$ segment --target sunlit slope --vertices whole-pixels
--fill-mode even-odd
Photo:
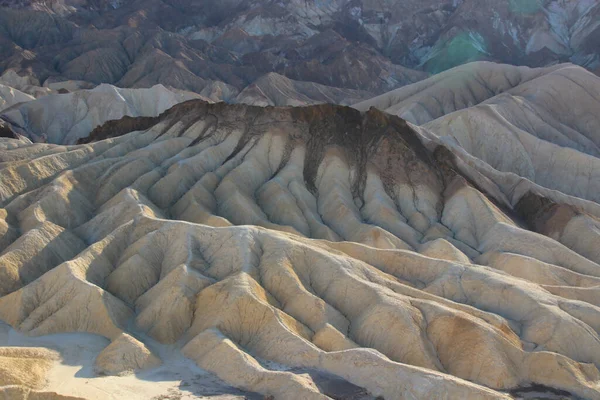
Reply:
[[[600,294],[600,262],[592,236],[599,223],[594,210],[561,203],[561,194],[551,198],[529,190],[510,202],[500,185],[464,159],[462,154],[423,129],[414,129],[400,118],[374,110],[363,113],[347,107],[326,105],[297,108],[268,108],[189,101],[171,108],[146,129],[130,132],[129,123],[97,131],[86,145],[61,146],[2,139],[0,157],[0,232],[0,318],[18,330],[34,336],[65,332],[90,332],[114,341],[97,359],[97,370],[112,373],[155,367],[160,361],[143,340],[147,336],[164,345],[173,345],[187,357],[235,387],[280,399],[324,399],[332,397],[303,370],[330,373],[385,399],[508,399],[517,388],[541,385],[587,399],[600,399]],[[569,179],[579,178],[573,169]]]

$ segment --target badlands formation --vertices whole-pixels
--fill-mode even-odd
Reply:
[[[51,85],[54,89],[44,92],[40,86],[25,85],[12,74],[5,74],[0,79],[0,131],[4,125],[14,133],[24,136],[34,142],[45,142],[57,144],[74,144],[88,136],[92,130],[109,121],[118,120],[124,117],[155,117],[174,105],[190,99],[201,99],[211,102],[222,98],[224,88],[214,88],[213,92],[204,91],[199,94],[166,87],[159,84],[147,89],[125,89],[106,84],[100,85],[92,89],[79,89],[77,83],[68,81]],[[229,99],[233,103],[241,103],[262,106],[272,106],[277,105],[296,106],[325,103],[350,105],[372,96],[369,92],[357,90],[335,88],[310,82],[295,81],[271,72]],[[34,97],[26,93],[34,93],[39,97]],[[10,82],[5,86],[1,82]],[[24,89],[25,93],[16,88]]]
[[[24,86],[41,86],[37,94],[62,87],[68,90],[105,83],[127,88],[147,88],[158,84],[198,93],[213,100],[231,102],[248,88],[269,86],[283,91],[298,90],[295,100],[311,103],[324,97],[310,85],[317,85],[326,92],[360,91],[362,101],[464,63],[483,60],[536,67],[569,62],[600,72],[600,2],[594,0],[201,0],[0,0],[0,74],[14,73],[17,81],[26,80]],[[289,78],[297,88],[277,76]],[[292,105],[286,101],[276,105]]]
[[[35,99],[12,89],[7,96],[2,96],[2,85],[0,85],[0,107],[2,99],[11,107],[1,110],[0,121],[10,128],[13,132],[26,137],[34,142],[45,142],[59,144],[74,144],[80,139],[89,135],[92,130],[108,121],[119,119],[125,116],[134,117],[142,116],[155,117],[172,106],[184,101],[203,97],[194,93],[170,89],[158,84],[148,89],[123,89],[103,84],[89,90],[78,90],[72,93],[54,93]]]
[[[570,64],[562,64],[546,68],[534,69],[481,62],[465,65],[435,76],[425,81],[403,88],[355,105],[357,109],[364,111],[372,107],[397,115],[413,124],[422,135],[447,146],[463,161],[494,182],[504,196],[504,203],[514,207],[528,190],[562,203],[572,204],[597,216],[600,199],[600,116],[600,79],[584,69]]]
[[[0,319],[11,326],[0,329],[0,347],[0,392],[10,399],[121,398],[198,398],[206,379],[161,392],[167,372],[178,368],[212,377],[213,394],[227,398],[312,399],[476,399],[545,398],[600,399],[600,180],[599,174],[600,78],[572,64],[536,69],[479,63],[466,65],[351,108],[332,105],[280,108],[186,100],[157,116],[120,119],[97,128],[80,145],[70,145],[74,136],[57,136],[57,144],[32,142],[24,137],[0,139]],[[154,387],[153,395],[136,393],[144,380]],[[76,352],[86,352],[88,359],[73,359]],[[84,336],[64,342],[74,332]]]

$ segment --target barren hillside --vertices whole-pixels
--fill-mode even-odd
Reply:
[[[532,155],[532,168],[546,168],[532,179],[526,169],[505,170],[480,151],[515,157],[520,153],[501,150],[497,135],[478,129],[480,145],[469,147],[461,136],[452,141],[438,120],[418,126],[372,108],[366,111],[331,105],[285,108],[216,104],[195,99],[175,106],[157,118],[125,118],[95,130],[83,145],[64,146],[1,138],[0,165],[1,236],[0,241],[0,318],[15,330],[33,336],[79,332],[102,336],[112,343],[95,355],[95,372],[109,375],[151,371],[180,354],[223,382],[217,393],[226,394],[229,387],[278,399],[374,398],[397,399],[507,399],[533,392],[546,399],[556,395],[600,400],[600,255],[597,250],[600,211],[594,177],[580,167],[597,155],[559,146],[563,137],[538,134],[548,160],[569,151],[567,168],[548,168]],[[74,384],[57,386],[51,373],[50,388],[62,395],[90,396],[90,391]],[[583,107],[562,109],[565,122]],[[552,70],[521,77],[524,82]],[[496,86],[509,93],[502,81]]]
[[[198,93],[215,101],[234,102],[239,94],[249,103],[282,105],[319,103],[326,99],[360,101],[421,80],[429,76],[472,61],[488,61],[535,67],[542,67],[569,62],[597,72],[600,67],[600,2],[593,0],[297,0],[284,1],[264,0],[176,0],[1,0],[0,6],[0,74],[7,72],[32,80],[47,88],[62,82],[76,82],[88,85],[109,84],[124,88],[148,88],[157,84]],[[265,95],[256,91],[267,86],[275,90]],[[283,90],[283,95],[272,95]]]

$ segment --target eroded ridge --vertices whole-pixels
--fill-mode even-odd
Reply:
[[[554,214],[521,218],[531,199],[514,208],[486,188],[485,183],[463,175],[449,149],[423,145],[419,134],[399,118],[372,109],[364,113],[345,107],[326,105],[297,108],[267,108],[186,101],[155,119],[98,129],[87,144],[72,146],[33,144],[7,139],[0,142],[0,216],[0,318],[18,330],[33,335],[67,332],[90,332],[114,341],[97,359],[97,370],[117,374],[160,364],[144,342],[145,334],[161,344],[178,346],[184,355],[233,386],[281,399],[325,399],[334,396],[301,370],[329,373],[384,399],[509,398],[511,390],[537,384],[587,399],[600,399],[600,295],[600,269],[593,241],[577,240],[598,225],[596,217],[576,210],[561,219],[560,235],[548,227]]]

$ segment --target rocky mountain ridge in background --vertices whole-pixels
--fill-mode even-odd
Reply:
[[[0,71],[13,70],[20,75],[32,76],[45,86],[60,81],[83,81],[94,85],[107,83],[122,87],[149,87],[158,84],[195,92],[215,100],[236,101],[236,96],[250,85],[260,86],[275,73],[294,81],[310,82],[340,90],[362,91],[363,99],[392,90],[468,61],[487,60],[519,65],[544,66],[560,62],[572,62],[594,71],[600,69],[600,3],[592,0],[504,0],[500,1],[460,0],[395,1],[339,0],[324,2],[315,0],[273,1],[269,0],[189,1],[164,2],[160,0],[84,1],[4,1],[0,13]],[[349,96],[320,96],[336,100],[355,99],[356,92]],[[257,104],[269,104],[273,101],[260,98]],[[294,94],[289,104],[299,101]]]

